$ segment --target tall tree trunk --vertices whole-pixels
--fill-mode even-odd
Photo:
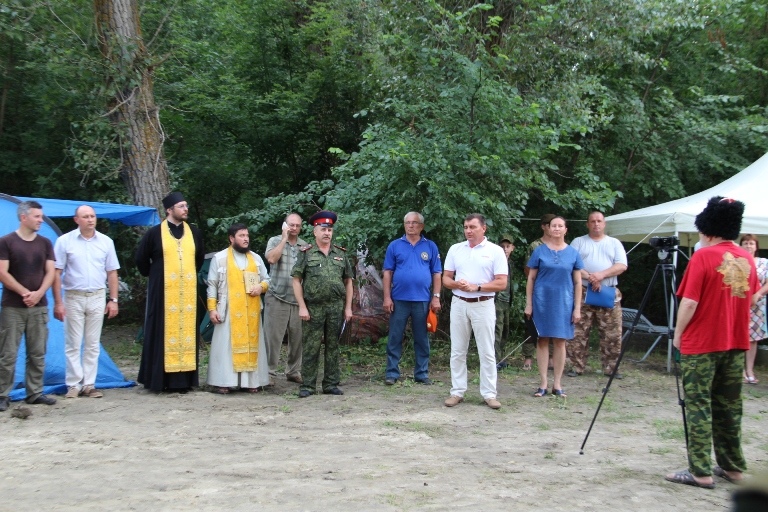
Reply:
[[[115,93],[109,103],[109,116],[121,135],[122,160],[121,177],[133,201],[139,205],[150,206],[161,209],[161,200],[170,190],[169,174],[163,151],[165,136],[160,122],[159,111],[154,101],[152,68],[142,38],[137,0],[94,0],[94,11],[100,46],[108,68],[107,85]]]

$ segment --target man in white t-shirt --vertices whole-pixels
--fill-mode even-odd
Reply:
[[[596,323],[600,336],[600,346],[602,370],[605,375],[612,374],[620,353],[622,328],[621,293],[617,288],[613,307],[592,306],[582,302],[581,313],[581,322],[575,324],[574,339],[568,342],[566,346],[571,369],[566,375],[573,377],[581,375],[585,369],[591,328]],[[627,269],[627,258],[626,253],[620,241],[605,234],[605,218],[601,212],[594,211],[589,214],[587,224],[590,233],[573,240],[571,244],[579,253],[584,263],[584,267],[581,271],[583,285],[591,287],[595,291],[599,291],[603,286],[617,287],[617,277]],[[621,374],[617,373],[614,378],[621,379]],[[587,296],[584,292],[582,300]]]
[[[474,333],[480,359],[480,391],[487,405],[493,409],[498,409],[501,405],[497,399],[496,387],[497,373],[494,347],[495,337],[495,293],[506,288],[509,270],[503,249],[485,238],[487,228],[484,215],[474,213],[466,216],[463,223],[466,241],[453,245],[448,251],[444,265],[443,286],[453,291],[450,322],[451,350],[450,362],[452,386],[451,395],[445,402],[445,406],[452,407],[461,403],[467,388],[467,369],[466,360],[470,337]]]

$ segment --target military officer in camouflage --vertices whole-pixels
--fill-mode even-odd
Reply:
[[[504,359],[509,356],[506,353],[506,345],[509,337],[512,295],[513,288],[512,277],[512,265],[510,261],[510,257],[515,248],[512,236],[508,234],[504,234],[500,240],[499,245],[504,251],[506,257],[509,274],[508,275],[507,285],[505,289],[496,293],[495,302],[496,315],[495,334],[495,349],[497,364],[497,372],[508,366],[508,363]]]
[[[343,322],[349,321],[352,317],[353,276],[351,266],[344,249],[332,244],[333,226],[337,220],[336,213],[321,210],[309,219],[315,236],[315,244],[302,248],[292,272],[294,292],[299,308],[299,317],[306,322],[303,329],[301,374],[303,378],[299,393],[301,399],[315,393],[321,342],[325,339],[324,368],[322,390],[324,394],[342,395],[343,391],[338,386],[340,379],[338,343]]]

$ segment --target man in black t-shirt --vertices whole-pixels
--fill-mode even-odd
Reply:
[[[57,400],[42,393],[48,328],[48,312],[46,292],[53,282],[55,273],[53,245],[47,238],[37,235],[43,221],[42,205],[34,201],[26,201],[19,204],[17,213],[20,223],[18,230],[0,238],[0,281],[3,285],[2,304],[0,311],[0,411],[6,411],[10,405],[9,394],[13,388],[16,361],[22,335],[26,335],[27,364],[26,369],[26,402],[33,404],[53,405]]]

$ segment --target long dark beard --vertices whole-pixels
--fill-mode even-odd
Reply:
[[[233,244],[232,247],[234,250],[242,254],[245,254],[249,252],[249,247],[246,247],[244,248]]]

